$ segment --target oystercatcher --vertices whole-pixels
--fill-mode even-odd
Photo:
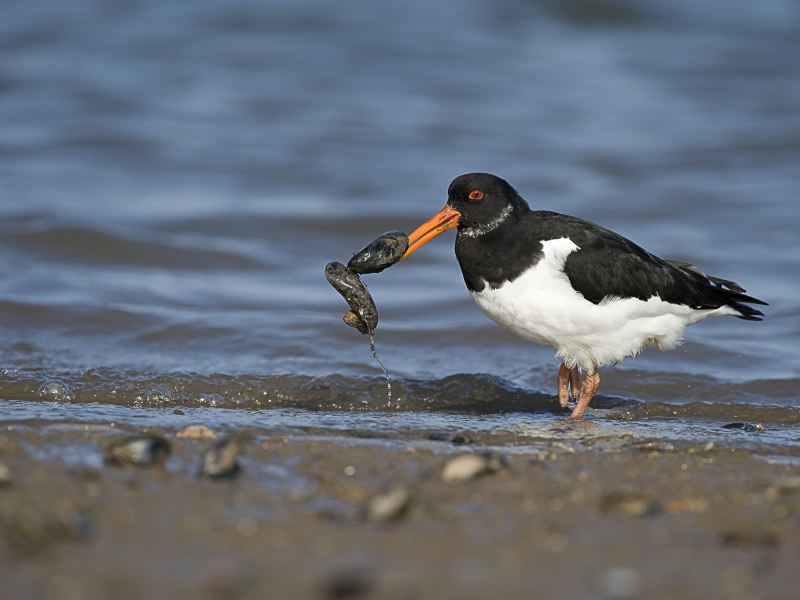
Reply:
[[[565,408],[571,396],[577,401],[571,417],[580,420],[600,384],[598,369],[639,353],[644,347],[654,345],[665,352],[679,346],[685,327],[711,316],[728,315],[757,322],[764,314],[747,304],[767,304],[745,293],[743,288],[734,282],[705,274],[698,266],[659,258],[622,236],[593,223],[557,212],[533,210],[511,185],[503,179],[487,173],[469,173],[456,178],[449,186],[447,203],[443,209],[409,235],[410,245],[404,258],[446,230],[457,227],[455,251],[467,288],[478,307],[497,323],[529,341],[553,347],[561,361],[557,382],[559,402]],[[581,386],[579,368],[586,374]]]

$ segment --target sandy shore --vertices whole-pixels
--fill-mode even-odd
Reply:
[[[312,435],[278,436],[247,432],[237,476],[215,481],[198,476],[202,454],[211,440],[179,438],[173,430],[148,431],[168,439],[172,452],[165,462],[144,468],[103,464],[102,449],[130,432],[103,425],[30,422],[4,426],[0,435],[0,461],[7,469],[0,491],[0,573],[6,598],[374,598],[598,597],[617,598],[794,598],[800,582],[800,471],[794,462],[768,461],[744,449],[613,436],[579,444],[550,441],[534,451],[499,445],[476,434],[455,434],[449,439],[383,439]],[[459,454],[488,452],[483,474],[463,481],[443,481],[444,466]]]

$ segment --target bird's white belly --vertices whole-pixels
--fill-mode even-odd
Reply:
[[[570,366],[578,366],[590,372],[601,366],[617,362],[627,356],[635,355],[648,344],[655,344],[662,350],[672,349],[680,343],[685,326],[715,314],[732,314],[732,310],[725,307],[714,310],[694,310],[687,306],[668,303],[655,296],[645,301],[633,298],[609,298],[598,304],[591,303],[573,289],[562,268],[567,256],[578,248],[568,237],[543,242],[543,258],[534,266],[514,280],[492,290],[488,285],[481,292],[471,292],[474,301],[491,319],[527,340],[554,347],[557,355]]]

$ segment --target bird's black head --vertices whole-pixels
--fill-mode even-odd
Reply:
[[[447,205],[460,214],[458,225],[460,231],[477,235],[484,231],[495,228],[508,218],[513,210],[528,206],[512,186],[504,179],[488,173],[469,173],[458,177],[452,181],[448,189],[448,196]]]
[[[409,247],[404,257],[408,255],[441,233],[457,226],[461,235],[476,237],[488,232],[500,226],[515,213],[521,213],[528,210],[528,206],[508,182],[494,175],[486,173],[470,173],[458,177],[451,182],[448,191],[448,199],[444,208],[416,230],[409,237]]]

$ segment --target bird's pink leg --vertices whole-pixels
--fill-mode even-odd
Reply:
[[[574,400],[578,400],[581,385],[580,384],[580,379],[578,367],[574,367],[569,371],[570,383],[570,394]]]
[[[600,383],[600,379],[599,375],[596,371],[587,375],[582,385],[579,399],[577,405],[569,417],[573,419],[581,419],[593,396],[599,387]]]
[[[563,362],[560,366],[557,381],[559,403],[562,408],[566,408],[569,400],[569,388],[571,371]]]

